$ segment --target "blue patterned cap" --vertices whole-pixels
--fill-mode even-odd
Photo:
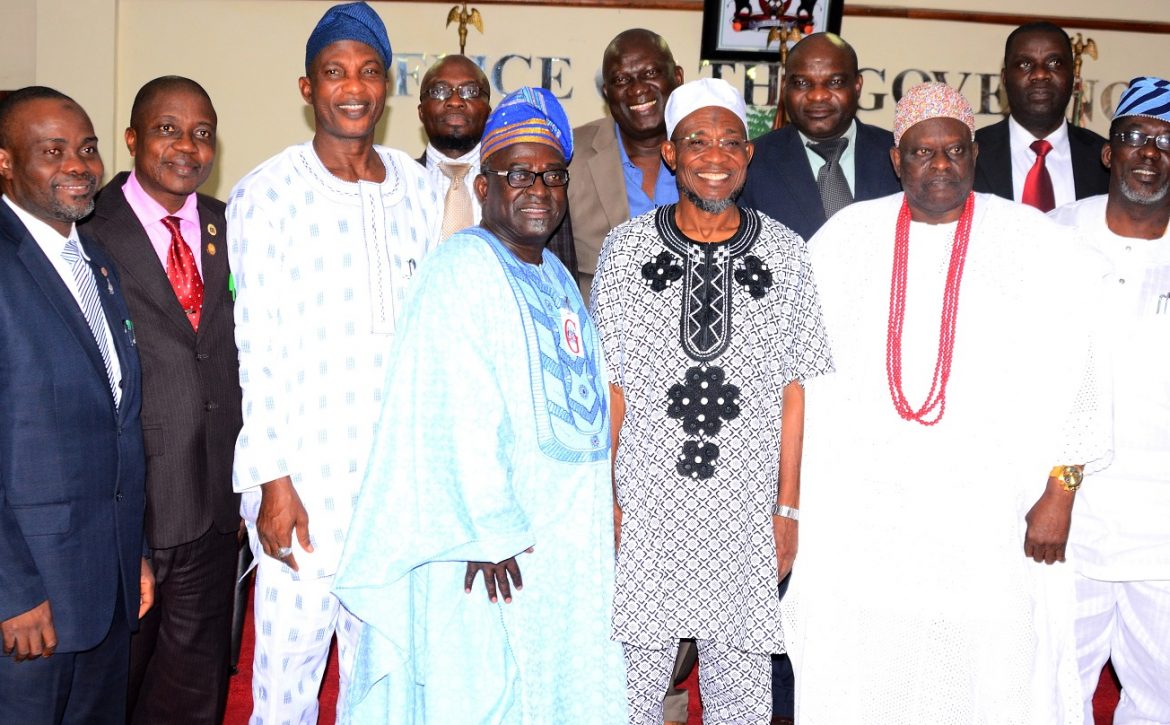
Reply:
[[[385,25],[378,14],[366,2],[352,2],[331,7],[322,17],[312,32],[307,42],[305,64],[307,74],[313,60],[324,48],[335,42],[346,40],[352,40],[364,43],[377,51],[382,58],[387,69],[391,66],[392,52]]]
[[[571,160],[573,153],[572,128],[560,103],[551,92],[543,88],[523,87],[505,97],[488,117],[481,143],[481,159],[486,159],[498,150],[519,143],[537,143],[551,146],[559,150],[567,161]]]
[[[1115,119],[1130,116],[1144,116],[1170,122],[1170,81],[1150,76],[1145,76],[1132,79],[1129,86],[1120,99],[1113,117]]]

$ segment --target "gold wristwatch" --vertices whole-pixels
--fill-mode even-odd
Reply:
[[[1065,491],[1076,492],[1082,484],[1084,465],[1070,465],[1068,466],[1057,466],[1053,467],[1050,473],[1050,477],[1058,480]]]

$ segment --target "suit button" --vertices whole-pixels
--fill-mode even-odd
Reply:
[[[205,410],[210,411],[214,410],[218,408],[218,404],[214,402],[207,402],[205,405]]]
[[[115,498],[116,502],[120,502],[122,501],[124,497],[122,493],[121,492],[117,492],[115,496]]]

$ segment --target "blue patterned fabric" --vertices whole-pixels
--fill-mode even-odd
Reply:
[[[1133,78],[1119,101],[1114,115],[1114,119],[1130,116],[1144,116],[1170,122],[1170,81],[1150,76]]]
[[[540,265],[522,264],[488,232],[473,227],[453,235],[421,264],[387,363],[386,389],[378,433],[333,591],[365,625],[357,649],[344,723],[626,723],[624,666],[620,649],[609,637],[614,568],[607,380],[597,334],[569,272],[547,251]],[[515,556],[525,584],[509,603],[490,603],[480,578],[469,595],[462,590],[467,561],[499,561]]]
[[[321,50],[332,43],[347,40],[353,40],[361,42],[376,50],[383,59],[385,68],[389,69],[392,58],[392,52],[385,25],[378,14],[366,2],[352,2],[333,6],[324,14],[312,32],[306,44],[305,66],[307,74],[313,60]]]
[[[523,87],[504,98],[488,117],[481,142],[481,159],[486,159],[498,150],[517,143],[541,143],[558,149],[563,155],[566,163],[571,160],[573,153],[572,127],[560,103],[552,93],[542,88]]]

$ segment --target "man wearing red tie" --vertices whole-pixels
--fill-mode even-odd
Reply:
[[[216,114],[206,91],[193,80],[169,75],[146,83],[135,98],[125,139],[135,164],[132,172],[118,174],[99,194],[96,210],[84,227],[114,259],[122,278],[143,365],[143,421],[147,469],[146,533],[157,578],[157,604],[132,640],[127,716],[134,723],[220,723],[225,707],[240,503],[230,484],[234,444],[241,425],[241,409],[223,203],[195,191],[211,174],[216,148]]]
[[[973,191],[990,193],[1036,207],[1045,212],[1078,199],[1108,192],[1109,172],[1100,159],[1106,139],[1087,129],[1071,125],[1064,118],[1073,87],[1074,60],[1069,36],[1059,27],[1049,22],[1034,22],[1017,27],[1007,38],[1001,77],[1009,103],[1010,115],[1002,121],[976,131],[979,150]]]

